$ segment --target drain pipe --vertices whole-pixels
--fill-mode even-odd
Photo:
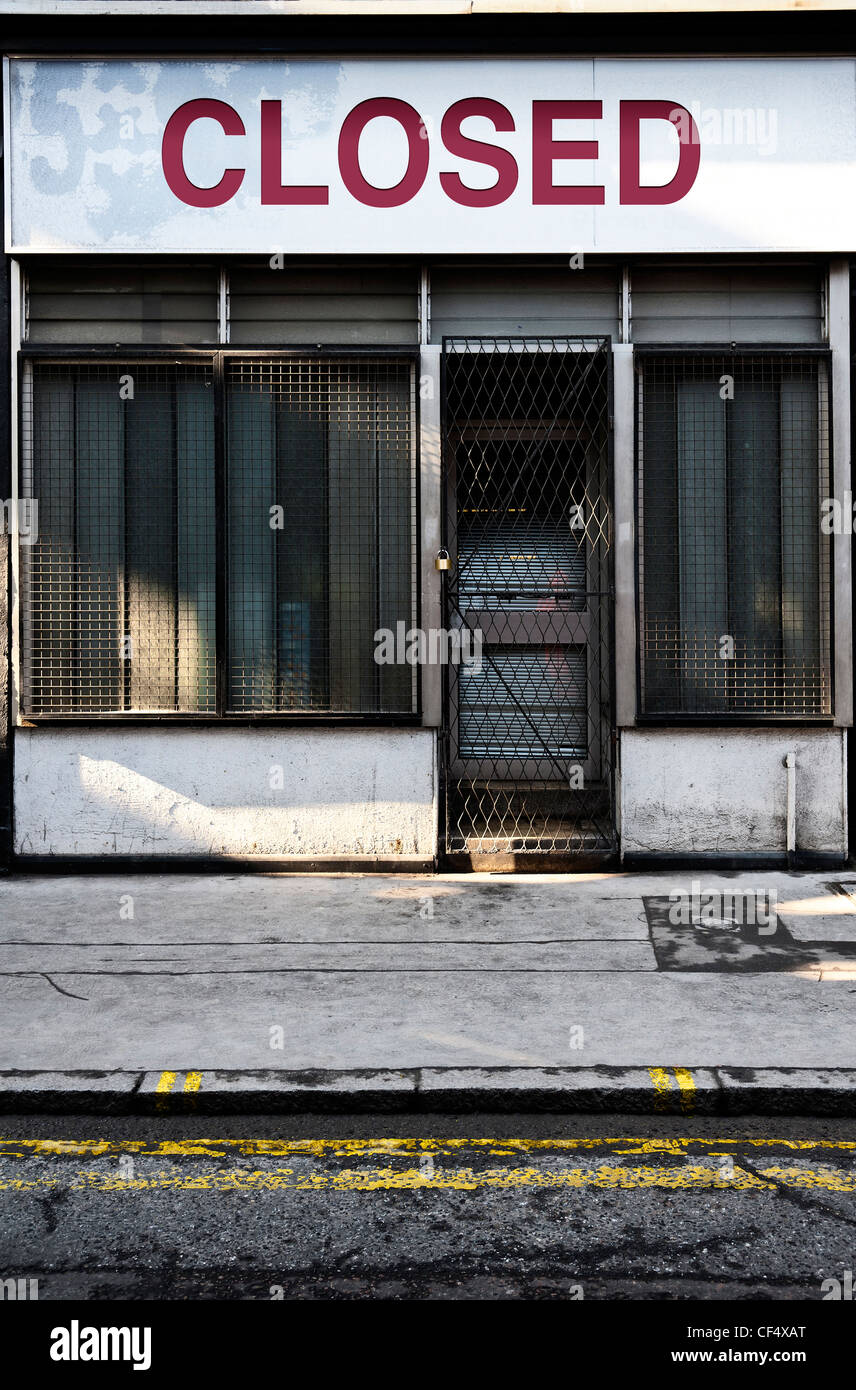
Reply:
[[[796,774],[795,755],[793,751],[788,751],[783,761],[787,771],[786,835],[787,863],[789,870],[792,866],[792,861],[796,846]]]

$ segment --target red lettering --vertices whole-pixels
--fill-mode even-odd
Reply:
[[[261,100],[261,201],[263,205],[321,205],[329,203],[329,188],[322,185],[310,186],[304,185],[282,186],[282,122],[281,101]]]
[[[219,182],[212,187],[200,188],[189,180],[184,169],[183,156],[184,139],[191,124],[198,119],[209,118],[218,122],[226,135],[245,135],[245,127],[238,113],[226,103],[215,99],[195,99],[180,106],[167,121],[162,143],[162,167],[167,184],[174,195],[187,205],[198,207],[212,207],[221,205],[234,196],[241,184],[245,172],[243,168],[227,168]]]
[[[656,100],[646,101],[621,101],[620,106],[620,203],[625,204],[661,205],[674,203],[686,195],[695,182],[700,162],[699,132],[690,112],[680,104]],[[641,185],[639,181],[640,173],[640,124],[643,119],[665,119],[677,128],[679,139],[679,161],[674,177],[665,185]]]
[[[409,202],[421,191],[428,173],[431,151],[420,112],[403,100],[385,97],[365,100],[347,114],[338,137],[338,165],[343,185],[353,198],[367,207],[394,208]],[[624,205],[670,205],[685,197],[696,181],[700,165],[700,143],[697,125],[684,105],[660,100],[620,101],[619,126],[620,203]],[[506,148],[463,134],[462,124],[472,116],[488,120],[498,133],[517,130],[512,112],[497,100],[475,96],[454,102],[444,113],[440,129],[443,146],[450,156],[495,170],[496,180],[489,188],[472,188],[456,171],[439,172],[439,184],[448,199],[465,208],[491,208],[508,201],[519,184],[519,168],[514,154]],[[558,161],[598,160],[598,140],[560,140],[553,137],[556,120],[602,120],[601,100],[537,100],[532,103],[532,205],[604,205],[604,186],[554,184],[554,166]],[[231,105],[218,99],[194,99],[183,104],[169,117],[163,134],[161,156],[165,181],[173,194],[187,206],[202,208],[218,207],[233,198],[245,179],[246,167],[227,167],[214,187],[193,184],[184,167],[184,151],[188,131],[197,119],[214,120],[228,137],[247,134],[241,117]],[[283,113],[281,100],[260,101],[260,158],[262,206],[328,206],[330,199],[328,184],[294,185],[283,182]],[[396,121],[407,138],[407,166],[398,184],[380,188],[367,180],[360,164],[360,142],[368,124],[379,117]],[[641,184],[641,121],[666,120],[678,133],[678,161],[674,176],[663,185]]]
[[[360,202],[368,206],[385,208],[401,206],[415,196],[423,185],[429,166],[429,145],[425,129],[419,113],[406,102],[392,98],[375,98],[359,103],[345,118],[340,133],[338,145],[338,161],[342,180],[349,192]],[[408,141],[408,162],[406,171],[399,183],[391,188],[377,188],[364,178],[359,161],[359,141],[365,127],[372,120],[382,116],[390,117],[398,121],[404,130]]]
[[[464,184],[457,173],[440,173],[440,183],[449,198],[463,206],[476,207],[496,206],[509,198],[517,186],[519,174],[516,160],[509,151],[463,135],[460,128],[463,121],[470,116],[483,116],[489,118],[497,131],[514,131],[515,127],[513,117],[506,107],[494,100],[483,98],[470,98],[456,102],[446,112],[441,123],[441,138],[448,152],[454,156],[490,166],[496,170],[497,180],[491,187],[474,189]]]
[[[533,205],[598,205],[604,203],[604,186],[558,186],[553,184],[553,162],[557,160],[581,159],[596,160],[598,156],[598,143],[594,141],[554,141],[553,136],[553,122],[558,119],[601,119],[603,104],[599,101],[533,101]]]

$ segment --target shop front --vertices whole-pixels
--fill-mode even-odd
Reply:
[[[840,864],[847,854],[846,734],[852,718],[850,538],[831,504],[850,487],[849,261],[856,221],[856,62],[849,58],[539,58],[176,56],[8,56],[3,71],[13,446],[10,694],[15,858],[21,865],[230,863],[305,868],[565,868],[688,861]]]

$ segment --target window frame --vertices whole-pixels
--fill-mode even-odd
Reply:
[[[644,404],[641,366],[645,358],[670,356],[674,358],[725,357],[818,358],[826,362],[827,434],[827,459],[826,496],[834,496],[834,477],[833,354],[829,344],[775,343],[681,343],[670,340],[633,345],[634,385],[634,569],[636,642],[636,724],[641,727],[719,727],[834,726],[836,722],[835,652],[836,626],[834,567],[834,547],[829,545],[828,568],[828,623],[830,712],[813,714],[800,713],[702,712],[658,712],[644,709],[642,696],[644,653],[641,639],[644,617],[643,570],[644,549],[640,511],[640,501],[643,472],[643,420]]]
[[[411,446],[414,506],[411,566],[416,627],[422,626],[421,541],[419,346],[314,344],[258,347],[244,345],[190,348],[154,344],[110,345],[24,344],[18,350],[18,455],[16,485],[19,496],[25,460],[25,365],[35,361],[59,362],[152,363],[210,363],[214,384],[214,443],[216,567],[216,711],[124,711],[29,714],[22,712],[22,672],[16,667],[16,725],[25,728],[85,725],[232,727],[329,728],[342,727],[420,727],[423,719],[422,668],[416,667],[414,710],[406,712],[269,711],[232,712],[227,708],[227,656],[226,633],[227,595],[226,512],[225,362],[230,358],[263,360],[292,358],[387,359],[410,362],[414,381]],[[14,641],[17,652],[22,651],[25,611],[20,603]],[[15,583],[19,582],[19,551],[13,548]]]

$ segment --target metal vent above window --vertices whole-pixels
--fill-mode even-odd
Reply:
[[[26,340],[35,344],[95,344],[103,346],[122,344],[216,344],[218,340],[218,268],[212,264],[115,263],[92,256],[85,261],[61,258],[31,261],[26,274]]]

